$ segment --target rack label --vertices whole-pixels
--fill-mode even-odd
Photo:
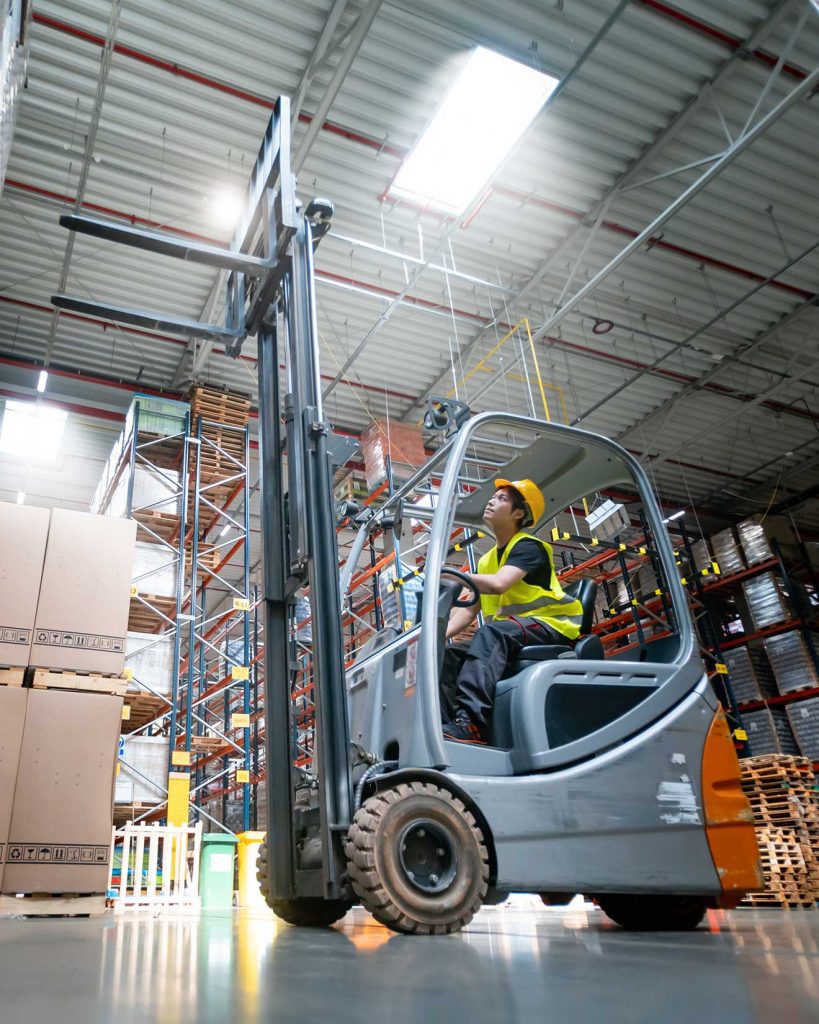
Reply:
[[[231,723],[234,728],[246,728],[250,726],[250,715],[247,713],[234,713],[231,718]]]
[[[191,762],[191,755],[189,751],[179,750],[172,751],[171,762],[173,766],[190,766]]]
[[[235,611],[246,612],[250,610],[250,602],[248,598],[239,598],[233,597],[233,608]]]
[[[236,779],[237,783],[249,783],[249,770],[245,769],[238,769],[236,772]]]
[[[244,681],[249,679],[249,666],[233,665],[231,669],[231,676],[234,681]]]
[[[719,674],[724,675],[728,675],[728,669],[727,665],[723,663],[717,662],[715,665],[715,671]]]

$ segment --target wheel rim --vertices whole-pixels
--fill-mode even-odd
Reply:
[[[457,873],[458,861],[454,840],[449,831],[437,823],[427,820],[416,820],[405,828],[399,840],[399,862],[407,881],[416,889],[427,894],[438,894],[450,887]]]

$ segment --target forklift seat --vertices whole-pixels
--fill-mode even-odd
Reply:
[[[579,601],[583,609],[580,627],[581,638],[573,649],[569,645],[555,644],[529,645],[522,647],[515,661],[508,666],[504,677],[512,676],[537,663],[557,659],[571,659],[579,657],[596,660],[605,658],[602,645],[597,637],[589,635],[592,628],[597,590],[597,583],[590,579],[583,579],[565,588],[565,593]]]

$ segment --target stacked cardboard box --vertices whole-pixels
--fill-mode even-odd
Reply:
[[[767,655],[775,675],[777,688],[780,694],[785,694],[819,686],[819,678],[812,656],[805,639],[798,630],[765,639],[764,645]],[[819,645],[819,635],[811,639],[815,645]]]
[[[133,556],[134,525],[76,512],[0,506],[0,516],[18,542],[10,545],[7,565],[25,566],[25,575],[0,574],[0,608],[22,607],[30,621],[31,645],[16,644],[17,652],[25,651],[26,687],[21,674],[3,676],[14,685],[0,685],[0,893],[101,893],[107,882],[117,737],[122,715],[121,679],[128,609],[130,563]]]
[[[362,433],[361,440],[368,488],[371,492],[387,479],[387,459],[390,465],[394,482],[399,483],[408,479],[415,471],[427,461],[421,430],[418,426],[392,422],[384,420],[378,420],[372,424]]]
[[[26,667],[29,663],[50,519],[50,510],[0,502],[0,537],[2,541],[2,556],[0,560],[0,666]]]

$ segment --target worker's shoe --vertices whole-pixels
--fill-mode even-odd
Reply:
[[[443,734],[445,739],[480,745],[489,745],[484,730],[473,722],[467,713],[460,710],[456,715],[454,721],[444,725]]]

